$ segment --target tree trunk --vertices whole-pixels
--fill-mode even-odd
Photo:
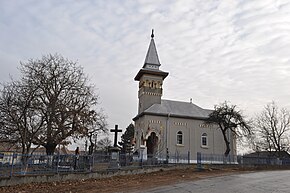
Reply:
[[[22,149],[21,162],[22,164],[21,171],[24,175],[27,171],[28,167],[28,160],[31,155],[29,155],[30,147],[31,146],[24,143],[22,145]]]
[[[223,137],[225,142],[226,148],[226,150],[224,154],[226,158],[228,156],[231,150],[230,147],[230,143],[227,137],[226,132],[228,130],[225,129],[223,130],[222,131]]]
[[[23,166],[26,167],[28,158],[28,154],[26,152],[26,148],[24,147],[22,147],[22,151],[21,160]]]
[[[226,150],[224,154],[226,158],[228,156],[231,150],[230,149],[230,143],[227,143],[226,141]]]
[[[93,135],[91,134],[89,135],[89,139],[90,145],[89,146],[89,150],[88,154],[91,155],[93,154],[94,148],[94,144],[92,138]]]
[[[53,155],[57,145],[58,144],[48,143],[44,146],[46,149],[46,154],[49,155]]]

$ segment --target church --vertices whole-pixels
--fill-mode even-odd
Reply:
[[[135,123],[135,149],[143,159],[152,158],[163,159],[167,158],[170,162],[170,157],[186,157],[192,163],[196,163],[197,157],[197,151],[203,154],[220,155],[224,154],[226,148],[224,144],[223,136],[217,125],[207,124],[204,121],[213,110],[204,109],[191,102],[186,102],[162,99],[163,89],[163,82],[170,73],[160,70],[161,65],[154,40],[154,35],[152,29],[151,39],[143,67],[139,71],[135,77],[134,80],[139,82],[139,86],[138,97],[139,101],[138,108],[138,114],[132,119]],[[227,133],[230,140],[231,150],[230,155],[236,155],[236,141],[232,134]]]

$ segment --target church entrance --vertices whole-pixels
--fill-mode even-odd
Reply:
[[[150,158],[154,157],[157,151],[158,145],[158,137],[157,137],[155,132],[152,132],[148,138],[146,143],[147,149],[147,154],[148,158]]]

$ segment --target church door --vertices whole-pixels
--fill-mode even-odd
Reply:
[[[148,158],[153,157],[154,157],[154,156],[156,153],[158,145],[158,137],[157,137],[155,132],[152,132],[148,138],[147,141],[147,154]]]

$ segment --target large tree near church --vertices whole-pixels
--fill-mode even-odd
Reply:
[[[29,108],[35,115],[34,119],[26,120],[34,123],[38,126],[37,131],[33,137],[33,144],[45,147],[47,155],[53,154],[57,145],[63,142],[70,137],[75,138],[86,136],[92,130],[92,126],[98,125],[94,122],[98,122],[100,117],[103,119],[105,117],[100,115],[101,111],[97,110],[98,97],[95,93],[94,86],[90,84],[88,79],[84,72],[82,67],[78,66],[76,62],[71,61],[58,54],[53,55],[49,54],[39,59],[31,59],[26,62],[22,62],[20,69],[22,76],[20,83],[21,86],[29,90],[25,93],[17,93],[23,97],[22,101],[30,100]],[[26,128],[26,135],[31,136],[32,133]],[[98,128],[104,130],[104,124]],[[28,93],[32,93],[31,97],[30,99]]]
[[[228,156],[231,150],[230,145],[230,140],[229,136],[236,137],[238,137],[244,135],[248,136],[252,134],[252,130],[250,124],[250,122],[245,120],[245,118],[242,114],[241,111],[238,110],[236,105],[232,105],[225,101],[219,105],[215,105],[214,110],[210,113],[208,118],[205,123],[216,124],[217,124],[219,128],[222,133],[226,148],[224,155]]]

